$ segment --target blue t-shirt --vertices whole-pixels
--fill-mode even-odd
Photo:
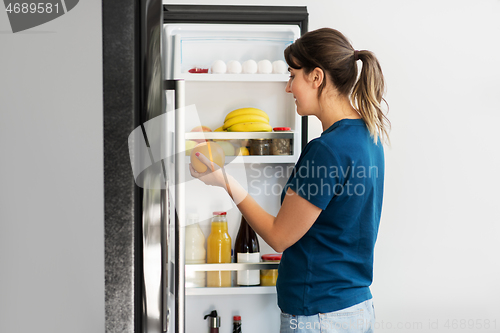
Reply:
[[[380,141],[375,144],[363,120],[359,119],[344,119],[335,123],[322,133],[320,137],[310,141],[303,151],[285,187],[281,197],[282,202],[289,187],[298,194],[322,210],[316,221],[302,238],[283,252],[279,267],[277,284],[278,304],[283,312],[296,315],[310,315],[340,310],[372,298],[369,287],[372,283],[374,247],[378,231],[381,213],[384,181],[384,152]]]

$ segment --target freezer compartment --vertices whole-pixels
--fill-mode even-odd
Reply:
[[[215,61],[222,61],[228,67],[230,61],[236,61],[241,65],[248,60],[252,60],[256,63],[263,60],[268,60],[271,64],[275,61],[284,61],[283,50],[300,36],[300,30],[298,26],[278,25],[206,24],[166,24],[165,29],[165,42],[168,68],[166,68],[166,78],[205,76],[212,74],[212,66]],[[207,69],[208,74],[193,74],[188,72],[196,68],[201,69],[200,73]],[[268,73],[277,73],[272,71]]]

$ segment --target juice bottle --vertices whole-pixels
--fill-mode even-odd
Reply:
[[[211,227],[211,232],[207,239],[207,263],[231,263],[231,239],[228,233],[228,227],[227,223],[226,212],[214,212],[213,215]],[[207,274],[207,287],[231,287],[231,271],[209,271]]]

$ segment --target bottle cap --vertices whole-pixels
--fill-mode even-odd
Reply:
[[[225,215],[228,213],[226,212],[220,211],[216,211],[212,213],[214,214],[212,215]]]
[[[241,316],[233,316],[233,321],[241,321]]]
[[[214,310],[209,314],[205,315],[204,317],[205,321],[208,317],[209,319],[209,327],[212,328],[219,328],[220,326],[220,318],[218,315],[216,310]]]
[[[265,261],[280,261],[282,256],[282,254],[281,253],[277,253],[275,254],[266,254],[262,255],[262,259]]]
[[[289,127],[277,127],[273,128],[273,131],[289,131],[292,129]]]

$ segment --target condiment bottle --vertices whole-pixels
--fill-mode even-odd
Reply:
[[[260,261],[259,244],[257,236],[255,232],[248,224],[245,218],[242,216],[240,227],[235,242],[235,247],[234,249],[236,262],[241,263],[259,263]],[[237,272],[237,284],[243,286],[260,285],[260,270],[246,270]]]
[[[187,224],[185,230],[185,264],[202,264],[206,263],[205,237],[199,225],[198,221],[199,219],[198,214],[188,214],[187,219]],[[192,287],[205,287],[206,283],[206,273],[202,271],[196,271],[192,272],[186,273],[185,278],[185,285],[187,288]]]
[[[209,314],[204,316],[205,321],[208,317],[209,319],[209,323],[210,333],[219,333],[220,322],[220,318],[217,314],[217,312],[218,311],[214,310]]]
[[[231,239],[228,233],[228,227],[227,223],[226,212],[214,212],[213,215],[211,228],[211,232],[207,239],[207,263],[231,263]],[[231,271],[209,271],[207,274],[207,287],[231,287]]]
[[[241,316],[233,316],[233,333],[241,333]]]

